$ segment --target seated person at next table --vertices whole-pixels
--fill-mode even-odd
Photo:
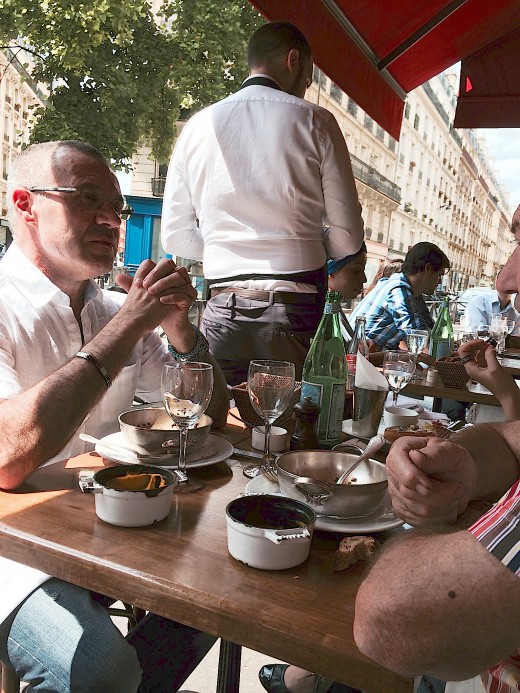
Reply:
[[[385,666],[407,676],[415,676],[425,672],[444,680],[461,680],[480,675],[483,683],[481,690],[511,693],[520,689],[520,465],[520,422],[481,424],[452,435],[449,441],[435,438],[402,438],[394,443],[387,458],[389,485],[394,511],[405,521],[426,531],[409,532],[385,548],[360,588],[357,596],[354,635],[361,651]],[[497,290],[506,293],[517,293],[520,288],[520,246],[514,252],[497,278]],[[467,529],[454,531],[456,523],[465,527],[472,520],[463,516],[470,501],[481,499],[498,502]],[[520,308],[518,295],[516,309]]]
[[[404,259],[401,272],[397,272],[383,282],[382,281],[358,304],[350,317],[351,325],[356,316],[364,316],[366,320],[365,330],[367,338],[381,350],[398,349],[401,342],[406,342],[406,332],[410,329],[428,329],[432,326],[423,312],[417,309],[416,300],[424,294],[432,294],[444,274],[449,270],[450,264],[446,255],[434,243],[420,242],[410,249]]]
[[[339,260],[328,260],[327,264],[328,286],[328,290],[333,291],[338,291],[344,300],[352,299],[359,295],[363,289],[363,285],[366,280],[365,269],[367,257],[366,245],[363,243],[361,248],[357,253],[345,257]],[[347,345],[353,337],[353,330],[343,311],[340,312],[342,334]]]
[[[99,437],[117,430],[117,414],[131,406],[136,391],[147,400],[159,400],[162,366],[173,360],[155,329],[161,324],[174,351],[215,364],[215,387],[209,411],[217,427],[225,424],[228,402],[226,384],[205,343],[186,318],[195,294],[184,268],[177,269],[171,260],[143,261],[133,277],[119,275],[118,282],[129,294],[102,291],[92,279],[111,269],[117,250],[125,202],[112,169],[99,151],[84,142],[66,141],[34,145],[25,150],[12,165],[7,184],[10,223],[14,239],[0,265],[0,425],[3,434],[0,455],[0,489],[17,489],[40,465],[84,452],[90,447],[77,438],[80,431]],[[106,610],[92,599],[91,592],[0,556],[0,660],[9,663],[22,679],[32,684],[31,690],[58,692],[81,691],[91,692],[176,691],[214,642],[214,637],[149,613],[125,639],[113,625]]]
[[[514,322],[514,328],[508,333],[514,336],[520,335],[520,314],[515,308],[511,301],[514,295],[500,292],[495,290],[491,293],[481,293],[472,297],[468,303],[465,310],[464,317],[462,322],[467,330],[476,333],[481,325],[491,325],[493,316],[500,315],[501,317]]]

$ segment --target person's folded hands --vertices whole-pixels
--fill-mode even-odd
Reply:
[[[398,439],[392,446],[386,463],[390,493],[394,510],[399,517],[410,524],[418,527],[442,523],[453,523],[467,507],[475,481],[475,466],[471,455],[464,449],[444,439],[434,438],[416,438],[409,436]]]

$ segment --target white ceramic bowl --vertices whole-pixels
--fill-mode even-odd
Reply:
[[[170,512],[173,490],[178,483],[177,477],[170,471],[156,467],[145,465],[121,465],[101,469],[94,474],[92,491],[95,495],[95,505],[96,515],[102,520],[110,524],[123,527],[139,527],[151,525],[165,518]],[[159,474],[164,480],[165,486],[161,488],[148,490],[119,490],[106,486],[111,480],[124,476],[130,472],[150,474]]]
[[[388,428],[398,426],[406,427],[412,425],[417,425],[418,421],[418,414],[415,410],[392,406],[386,406],[384,412],[384,422]]]
[[[288,431],[283,428],[275,426],[271,426],[270,443],[270,451],[277,452],[283,451],[287,448],[288,438]],[[265,426],[261,426],[253,428],[251,442],[253,448],[263,451],[264,450],[265,436]]]
[[[313,510],[308,505],[294,499],[271,495],[264,494],[239,497],[228,504],[226,511],[228,549],[233,558],[255,568],[267,570],[280,570],[297,566],[306,560],[309,553],[316,516]]]

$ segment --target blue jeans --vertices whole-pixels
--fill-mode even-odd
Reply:
[[[89,591],[57,579],[51,579],[36,590],[0,625],[0,660],[13,667],[21,679],[31,684],[30,691],[41,693],[160,693],[176,691],[196,667],[216,641],[215,637],[149,613],[125,638],[114,625],[105,609],[92,599]]]

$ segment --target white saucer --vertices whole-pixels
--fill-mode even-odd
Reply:
[[[392,512],[390,497],[387,493],[382,502],[373,513],[362,518],[342,519],[337,519],[325,517],[318,517],[315,526],[317,530],[351,534],[378,532],[402,526],[403,522],[393,514],[385,517],[386,514]],[[262,493],[278,495],[282,495],[278,483],[270,481],[261,474],[248,482],[244,491],[251,494]]]
[[[177,468],[178,454],[172,455],[166,454],[159,459],[155,456],[149,460],[140,456],[138,457],[137,453],[129,447],[120,431],[103,437],[95,447],[95,451],[104,458],[123,464],[148,464],[168,468]],[[205,457],[190,462],[189,452],[186,465],[187,469],[209,466],[225,460],[233,454],[233,446],[226,440],[222,437],[210,434],[205,444],[212,452]],[[108,444],[116,446],[120,449],[120,453],[116,453]],[[108,446],[102,445],[104,441]]]

